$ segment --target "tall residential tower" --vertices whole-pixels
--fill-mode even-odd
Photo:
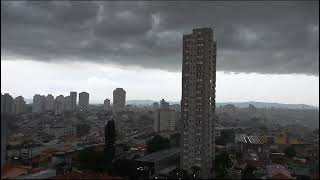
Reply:
[[[113,92],[113,108],[115,111],[119,111],[124,109],[126,100],[126,91],[122,88],[116,88]]]
[[[80,111],[84,111],[88,110],[89,102],[89,94],[86,92],[83,92],[79,93],[79,104],[78,106]]]
[[[195,176],[202,178],[209,178],[212,176],[212,172],[215,148],[214,135],[214,124],[213,124],[215,109],[215,93],[216,71],[216,43],[213,38],[213,32],[211,28],[202,28],[193,30],[192,34],[184,35],[183,38],[183,54],[182,77],[182,98],[181,102],[182,133],[181,143],[182,147],[181,162],[182,168],[191,171],[193,166],[197,166],[200,170]]]
[[[76,110],[77,100],[77,92],[70,92],[71,102],[71,110]]]

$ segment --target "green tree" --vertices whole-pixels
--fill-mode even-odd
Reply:
[[[109,120],[111,121],[108,121],[106,126],[105,127],[105,144],[108,145],[106,144],[110,145],[111,143],[113,146],[116,140],[116,132],[115,127],[114,120]]]
[[[295,150],[293,146],[291,146],[287,147],[284,151],[284,152],[287,156],[287,157],[291,158],[295,156],[296,156],[296,154]]]
[[[85,124],[77,124],[76,127],[77,136],[80,137],[81,137],[89,133],[90,127],[89,125]]]
[[[161,136],[159,135],[154,136],[152,139],[151,139],[147,141],[148,153],[150,153],[158,151],[165,149],[167,149],[171,147],[169,139]]]
[[[180,140],[181,136],[180,133],[175,133],[177,134],[173,134],[171,137],[170,135],[170,139],[172,146],[177,147],[181,146],[180,145]]]
[[[105,154],[105,160],[108,168],[110,168],[112,164],[112,162],[115,156],[115,146],[114,146],[116,139],[116,134],[114,120],[110,120],[112,121],[108,121],[107,125],[105,127],[105,146],[104,150]]]
[[[256,179],[256,177],[255,177],[253,172],[258,169],[254,166],[249,165],[247,166],[246,166],[245,170],[244,170],[242,175],[242,179]]]
[[[90,170],[100,173],[105,171],[106,167],[104,160],[104,153],[101,151],[95,151],[91,149],[85,149],[80,152],[78,156],[79,165],[81,169]]]
[[[110,169],[109,173],[112,175],[117,176],[125,177],[129,177],[131,179],[135,177],[136,175],[136,166],[137,166],[135,161],[134,160],[124,159],[120,159],[115,161]]]
[[[236,158],[237,160],[241,160],[243,157],[243,153],[239,151],[237,152],[236,153]]]
[[[216,156],[215,159],[214,167],[216,175],[216,178],[221,178],[225,177],[228,173],[228,168],[232,167],[231,166],[231,162],[232,163],[230,159],[229,158],[229,154],[224,152],[224,153],[221,154]]]
[[[172,179],[190,179],[191,177],[188,173],[188,171],[184,169],[177,168],[167,174],[170,176],[167,178]]]
[[[222,130],[220,133],[220,137],[217,137],[216,140],[216,144],[219,145],[224,145],[224,146],[228,143],[233,143],[235,140],[235,132],[232,130]]]

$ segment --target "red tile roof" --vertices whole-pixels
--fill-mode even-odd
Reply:
[[[4,179],[13,178],[17,177],[21,175],[25,175],[29,173],[28,172],[32,169],[31,168],[30,166],[19,166],[8,163],[4,165],[1,169],[1,179]]]
[[[268,173],[271,178],[272,176],[272,179],[279,179],[281,176],[281,179],[292,179],[292,177],[290,173],[284,166],[280,165],[268,165],[267,168]]]
[[[15,178],[16,177],[29,174],[31,173],[35,173],[45,169],[47,168],[40,168],[42,167],[36,168],[32,168],[31,166],[27,166],[15,165],[10,163],[6,163],[1,169],[1,179]]]

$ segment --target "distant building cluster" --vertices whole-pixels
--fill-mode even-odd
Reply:
[[[19,96],[15,98],[13,98],[10,94],[6,93],[2,95],[1,96],[1,113],[8,114],[20,114],[25,112],[26,110],[26,103],[23,97],[21,96]]]
[[[89,111],[89,93],[85,92],[79,93],[79,100],[77,105],[77,92],[71,91],[69,96],[59,95],[55,98],[52,94],[48,94],[47,96],[39,94],[35,94],[33,97],[32,105],[32,113],[42,113],[50,111],[55,113],[55,115],[60,115],[67,111],[73,111],[77,110],[82,111]],[[22,96],[20,96],[13,98],[10,94],[6,93],[7,94],[1,94],[1,113],[12,114],[20,114],[26,112],[26,102]],[[113,93],[113,103],[111,106],[111,101],[107,98],[104,100],[103,109],[107,111],[109,110],[113,110],[116,112],[130,109],[130,107],[126,107],[126,91],[122,88],[116,88]],[[169,107],[169,104],[165,105]]]
[[[35,94],[33,98],[32,108],[32,112],[35,113],[43,113],[49,111],[55,112],[56,115],[62,114],[63,112],[68,111],[72,111],[76,110],[77,94],[76,92],[70,92],[70,96],[63,97],[65,96],[61,95],[60,95],[55,98],[54,97],[51,93],[46,96],[38,94]]]

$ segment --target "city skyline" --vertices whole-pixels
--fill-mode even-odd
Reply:
[[[292,76],[288,75],[271,75],[255,74],[233,73],[218,72],[217,73],[217,81],[216,94],[217,102],[247,102],[251,101],[290,104],[305,104],[319,107],[319,77],[299,75]],[[5,81],[2,79],[9,76],[4,76],[6,71],[1,69],[1,91],[16,97],[21,95],[28,100],[32,100],[34,94],[42,94],[44,95],[51,94],[55,96],[62,95],[68,95],[70,91],[83,92],[88,92],[90,95],[89,103],[96,104],[102,104],[107,97],[112,103],[113,98],[112,91],[119,87],[123,87],[127,92],[127,100],[150,100],[159,101],[163,98],[172,102],[180,102],[181,90],[180,84],[181,80],[181,73],[163,72],[168,74],[164,77],[159,77],[158,73],[154,73],[150,70],[145,70],[147,74],[153,78],[159,79],[159,85],[153,81],[150,82],[151,85],[145,88],[148,90],[129,87],[131,79],[125,80],[126,76],[122,76],[121,84],[108,79],[108,76],[101,77],[101,73],[107,71],[113,72],[118,70],[109,67],[105,67],[94,64],[91,64],[92,68],[102,69],[98,76],[83,80],[79,80],[77,84],[67,84],[61,79],[61,84],[54,80],[55,87],[51,89],[40,86],[43,82],[39,82],[39,87],[35,84],[32,88],[26,89],[16,88],[12,86],[23,83],[23,87],[28,87],[28,82],[20,82],[14,79],[13,81]],[[149,78],[142,75],[137,75],[139,68],[135,70],[119,69],[124,74],[136,75],[140,83]],[[237,87],[239,94],[234,94],[232,89],[234,80],[246,85]],[[271,85],[274,84],[278,94],[270,94],[271,89],[266,89],[265,84]],[[95,88],[86,88],[81,86],[85,81],[89,85],[96,85]],[[35,74],[46,73],[40,68],[36,68]],[[297,92],[296,94],[288,95],[286,89]],[[44,70],[51,73],[54,72],[56,68],[51,66],[53,68]],[[12,65],[8,66],[1,65],[1,68],[15,68]],[[247,92],[261,92],[253,96]],[[150,97],[148,92],[155,92]],[[62,65],[53,65],[59,67],[64,67]],[[49,82],[43,84],[49,84],[50,80],[45,79]],[[254,87],[251,81],[256,83]],[[74,86],[76,88],[70,88],[70,85]],[[81,73],[77,70],[75,74]],[[288,83],[283,84],[283,80]],[[261,98],[261,94],[266,97]],[[241,98],[237,97],[241,94]],[[26,72],[29,70],[22,70]],[[258,81],[262,79],[265,81]],[[160,70],[155,71],[162,72]],[[303,95],[309,95],[308,97]],[[86,65],[81,65],[81,67]],[[39,89],[38,91],[34,89]]]
[[[163,98],[172,101],[180,101],[181,93],[180,83],[181,79],[181,35],[188,33],[189,29],[200,27],[212,27],[220,46],[217,56],[217,102],[239,102],[248,101],[271,102],[294,104],[305,104],[319,106],[319,47],[319,5],[318,1],[302,2],[206,2],[199,3],[189,2],[127,2],[125,7],[123,2],[103,2],[99,1],[85,2],[29,2],[17,1],[15,2],[1,2],[2,12],[2,25],[7,28],[1,30],[2,41],[1,46],[1,91],[17,96],[21,95],[30,100],[34,94],[67,94],[71,91],[86,91],[92,95],[91,103],[102,103],[105,98],[112,100],[112,90],[120,86],[128,91],[127,99],[150,99],[155,100]],[[35,12],[43,15],[35,17],[28,12]],[[61,23],[66,28],[60,29]],[[233,87],[237,87],[236,93]]]
[[[84,179],[230,179],[319,179],[319,1],[184,1],[68,1],[43,1],[14,0],[1,2],[1,50],[1,179]]]

